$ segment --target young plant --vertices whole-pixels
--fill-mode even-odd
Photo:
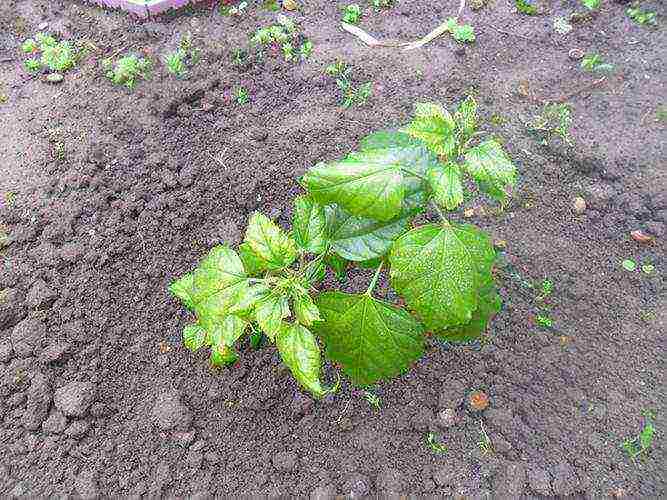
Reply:
[[[119,58],[115,63],[110,59],[106,59],[101,62],[106,72],[106,76],[116,85],[124,85],[129,89],[133,89],[139,79],[148,79],[151,64],[148,60],[132,55]]]
[[[244,105],[248,103],[249,101],[249,92],[244,86],[240,86],[235,89],[233,95],[236,101],[239,105]]]
[[[45,33],[38,32],[34,38],[26,39],[21,46],[23,52],[32,57],[24,61],[24,66],[26,70],[32,73],[36,73],[44,69],[50,72],[64,72],[72,68],[76,65],[76,55],[74,50],[69,41],[62,41],[58,42],[55,38]]]
[[[655,12],[647,11],[641,9],[638,4],[636,4],[626,10],[627,14],[633,22],[643,26],[649,25],[653,25],[657,24],[657,15]]]
[[[379,396],[378,396],[374,393],[369,391],[365,391],[364,393],[364,397],[370,406],[376,410],[380,410],[381,406],[381,400]]]
[[[593,72],[612,72],[615,66],[609,63],[605,63],[600,55],[596,53],[592,53],[584,56],[581,63],[581,68],[586,71]]]
[[[373,10],[379,11],[383,9],[388,9],[394,6],[396,1],[397,0],[371,0],[371,6],[375,9]]]
[[[199,61],[200,53],[198,49],[194,47],[191,35],[189,34],[180,39],[178,50],[167,55],[165,59],[165,64],[169,72],[178,78],[186,77],[188,69],[195,65]]]
[[[493,454],[494,450],[492,442],[485,429],[482,421],[480,421],[479,442],[478,440],[477,444],[483,455]]]
[[[342,21],[346,23],[355,25],[358,24],[362,16],[362,12],[361,7],[357,4],[348,4],[344,9],[343,14]]]
[[[306,59],[310,57],[312,55],[313,49],[313,43],[309,40],[305,40],[299,48],[299,53],[302,59]]]
[[[655,435],[655,428],[652,421],[654,415],[644,412],[642,413],[645,418],[645,422],[640,434],[633,438],[627,438],[623,441],[622,446],[629,458],[634,462],[639,457],[646,457],[652,447]]]
[[[221,5],[221,13],[226,16],[239,17],[243,16],[248,6],[248,1],[243,1],[236,5]]]
[[[313,48],[313,43],[302,34],[294,21],[283,15],[278,15],[278,24],[258,29],[251,38],[251,44],[256,47],[260,52],[268,47],[275,53],[282,53],[283,57],[286,61],[296,61],[307,58],[312,54]]]
[[[548,315],[544,313],[540,313],[535,316],[535,320],[537,325],[543,328],[551,328],[553,325],[553,321]]]
[[[351,68],[343,61],[339,60],[329,65],[324,72],[335,79],[337,85],[342,92],[341,103],[343,107],[348,108],[355,105],[360,106],[365,105],[372,94],[372,82],[366,82],[355,88],[350,79]]]
[[[589,10],[592,11],[597,10],[600,6],[601,0],[581,0],[583,5]]]
[[[448,450],[446,446],[438,442],[437,435],[433,432],[428,432],[426,436],[426,443],[429,449],[433,452],[437,454],[445,454]]]
[[[515,5],[518,11],[519,12],[528,15],[535,15],[539,12],[535,5],[533,0],[515,0]]]
[[[474,32],[473,26],[467,24],[465,25],[459,25],[455,18],[449,17],[446,22],[447,23],[446,28],[451,34],[454,39],[458,42],[463,43],[470,43],[474,42],[476,38]]]
[[[562,103],[549,103],[544,106],[539,114],[526,124],[527,129],[536,136],[542,145],[548,145],[553,139],[558,138],[564,142],[567,146],[572,146],[573,142],[570,132],[572,124],[571,108],[568,104]]]
[[[426,331],[448,341],[465,342],[479,338],[501,306],[492,275],[495,253],[491,238],[473,225],[450,221],[446,213],[462,206],[466,176],[475,181],[482,192],[505,204],[518,177],[516,169],[496,140],[482,139],[477,131],[477,103],[469,96],[453,113],[437,103],[417,103],[413,120],[401,129],[375,132],[361,140],[358,150],[340,160],[315,164],[299,181],[308,193],[295,198],[291,231],[286,231],[261,213],[252,214],[243,242],[236,251],[226,245],[215,246],[194,271],[172,283],[169,290],[194,312],[195,322],[184,329],[184,343],[190,349],[211,348],[210,362],[215,366],[232,363],[236,356],[234,344],[253,327],[263,332],[301,385],[318,398],[330,391],[320,381],[321,354],[318,339],[324,344],[325,354],[356,386],[368,386],[403,373],[424,353]],[[365,293],[316,292],[328,265],[344,270],[346,261],[376,270]],[[406,303],[406,310],[374,297],[374,291],[383,269],[387,269],[390,284]],[[413,228],[413,218],[431,207],[441,220]]]

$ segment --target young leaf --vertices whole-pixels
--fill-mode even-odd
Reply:
[[[382,149],[398,147],[406,147],[421,146],[425,145],[422,141],[407,134],[402,132],[391,130],[385,130],[372,133],[360,140],[359,146],[360,150],[364,151],[376,149]]]
[[[348,261],[342,257],[336,254],[328,254],[324,260],[329,267],[333,270],[336,276],[340,280],[344,280],[347,276],[346,272],[348,265]]]
[[[228,315],[220,321],[212,322],[205,322],[201,325],[207,330],[208,340],[215,349],[216,345],[219,350],[224,346],[233,347],[234,343],[242,336],[248,324],[238,316],[234,315]]]
[[[508,193],[516,183],[517,173],[516,169],[499,144],[495,140],[491,139],[483,142],[469,150],[465,155],[465,167],[468,172],[478,184],[480,189],[499,201],[505,201]]]
[[[249,276],[256,276],[267,270],[267,263],[254,252],[248,243],[244,242],[239,245],[238,250],[239,256],[243,264],[244,269]]]
[[[401,131],[424,142],[432,152],[440,156],[451,157],[454,153],[456,149],[456,139],[455,132],[456,124],[449,111],[439,104],[431,103],[418,103],[415,107],[415,116],[412,122],[407,126],[402,128]]]
[[[294,201],[294,209],[293,226],[294,238],[298,246],[305,251],[316,254],[324,252],[327,244],[326,235],[326,220],[323,206],[317,203],[307,196],[298,196]]]
[[[290,265],[295,259],[297,255],[296,244],[293,239],[286,235],[283,230],[267,217],[259,212],[255,212],[251,217],[246,231],[245,240],[256,255],[265,261],[268,269],[275,270],[280,270]]]
[[[238,355],[234,349],[225,345],[219,347],[214,347],[211,351],[209,359],[211,366],[216,367],[234,364],[238,359]]]
[[[453,163],[448,163],[432,169],[427,173],[427,178],[434,195],[435,203],[448,210],[453,210],[463,203],[464,197],[461,170],[459,166]]]
[[[404,297],[408,305],[419,314],[427,329],[434,331],[469,322],[478,306],[480,288],[488,282],[491,267],[495,258],[495,253],[489,237],[473,226],[469,225],[450,224],[445,222],[440,224],[429,224],[412,230],[400,238],[395,242],[389,257],[391,268],[390,276],[392,285],[396,291]]]
[[[478,308],[473,312],[471,320],[466,324],[456,326],[435,332],[441,339],[453,342],[467,342],[478,338],[485,332],[489,322],[500,310],[501,306],[501,301],[500,297],[492,285],[480,292]]]
[[[306,328],[298,324],[283,325],[276,339],[276,344],[281,357],[296,379],[304,388],[317,397],[321,397],[327,392],[322,386],[319,379],[321,360],[320,348],[314,335]]]
[[[426,148],[418,146],[365,150],[351,154],[343,160],[326,164],[321,163],[310,169],[302,178],[302,183],[316,201],[325,204],[336,203],[353,215],[383,221],[393,220],[401,211],[406,194],[415,193],[423,183],[423,178],[428,168],[436,164],[437,160]]]
[[[463,25],[457,25],[453,27],[452,31],[452,35],[455,40],[459,42],[466,42],[470,43],[474,42],[476,38],[474,32],[474,28],[468,24]]]
[[[317,321],[321,321],[319,310],[310,296],[306,293],[300,293],[295,296],[294,301],[294,313],[299,323],[306,326],[310,326]]]
[[[318,297],[317,304],[325,321],[314,325],[314,330],[325,341],[327,357],[341,364],[343,371],[356,385],[370,385],[382,379],[391,378],[405,371],[411,364],[422,356],[424,349],[424,332],[422,327],[416,320],[403,310],[385,302],[374,299],[368,295],[352,295],[339,292],[325,292]]]
[[[190,324],[185,327],[183,331],[183,342],[186,348],[194,352],[195,352],[202,347],[207,344],[207,336],[206,332],[202,327],[197,324]]]
[[[394,240],[408,230],[410,217],[403,217],[387,222],[379,222],[374,220],[353,216],[336,206],[327,206],[325,210],[330,233],[329,237],[333,250],[343,258],[353,261],[363,261],[384,256],[389,250]]]
[[[454,119],[458,129],[462,136],[463,142],[467,141],[474,133],[476,131],[478,118],[477,117],[477,104],[472,96],[468,96],[464,101],[460,103],[457,110],[454,115]]]
[[[290,311],[287,297],[283,295],[278,295],[272,293],[258,303],[255,310],[256,320],[263,332],[274,342],[275,337],[283,324],[282,320],[290,316]]]

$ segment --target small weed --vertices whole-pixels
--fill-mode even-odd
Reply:
[[[541,283],[539,289],[539,294],[537,297],[537,301],[543,301],[553,293],[554,288],[554,284],[550,279],[545,278]]]
[[[178,78],[182,78],[186,73],[186,66],[184,60],[187,55],[180,49],[166,56],[165,63],[168,71],[174,75]]]
[[[4,196],[4,200],[6,205],[8,206],[12,206],[15,204],[16,200],[17,192],[7,191]]]
[[[374,393],[369,391],[365,391],[364,393],[364,397],[370,406],[376,410],[380,410],[381,408],[381,400],[379,396]]]
[[[31,58],[24,60],[24,66],[27,71],[34,74],[44,69],[51,72],[63,72],[73,68],[76,64],[76,56],[75,51],[69,41],[62,41],[58,42],[54,37],[46,33],[38,32],[34,38],[30,38],[24,41],[21,47],[22,51]]]
[[[625,270],[629,272],[633,272],[636,270],[637,266],[636,262],[634,260],[630,259],[624,259],[621,263],[622,268]]]
[[[548,315],[544,313],[540,313],[535,316],[535,321],[537,325],[543,328],[551,328],[553,325],[553,321]]]
[[[538,11],[532,0],[515,0],[515,6],[519,12],[528,15],[536,15]]]
[[[614,71],[614,65],[609,63],[605,63],[601,56],[596,53],[592,53],[584,56],[581,63],[581,68],[588,72],[608,73]]]
[[[57,142],[54,147],[54,155],[57,160],[61,161],[61,162],[65,160],[66,156],[65,148],[63,143],[61,142]]]
[[[245,12],[248,6],[248,1],[242,1],[238,5],[232,6],[234,5],[221,5],[221,14],[226,16],[235,17],[241,17]]]
[[[248,103],[250,99],[249,98],[249,91],[243,86],[238,86],[234,91],[233,95],[236,101],[240,105],[244,105]]]
[[[343,107],[348,108],[355,105],[360,106],[365,105],[372,94],[372,82],[367,82],[362,84],[358,87],[354,88],[350,80],[349,76],[351,72],[351,68],[343,61],[339,60],[326,67],[325,72],[328,75],[336,79],[336,83],[342,92],[342,98],[341,103]]]
[[[560,103],[549,103],[544,106],[540,114],[534,117],[531,121],[526,124],[528,130],[536,134],[541,144],[546,145],[551,142],[554,138],[559,138],[566,144],[570,146],[574,143],[570,134],[570,130],[572,123],[571,109],[568,104]]]
[[[495,126],[501,126],[505,124],[507,120],[501,115],[496,113],[492,114],[489,120],[490,123]]]
[[[388,9],[394,6],[396,2],[396,0],[371,0],[371,6],[377,11],[384,9]]]
[[[2,249],[8,246],[9,244],[9,236],[4,225],[0,224],[0,249]],[[0,303],[4,302],[5,297],[3,295],[3,291],[1,292],[0,293]]]
[[[597,10],[600,6],[601,0],[582,0],[582,4],[589,10],[592,11]]]
[[[262,4],[262,8],[267,11],[276,12],[280,10],[280,4],[278,0],[265,0]]]
[[[630,459],[634,462],[639,457],[645,458],[648,454],[653,444],[655,433],[655,429],[653,422],[656,412],[643,410],[641,414],[644,416],[645,420],[644,426],[639,434],[633,438],[627,438],[622,442],[622,447]]]
[[[342,20],[347,23],[355,25],[358,24],[362,16],[362,12],[361,7],[357,4],[349,4],[344,8]]]
[[[7,94],[5,93],[0,93],[0,105],[5,104],[8,102],[9,98]]]
[[[456,19],[449,17],[446,22],[447,23],[446,28],[451,34],[454,39],[460,43],[470,43],[474,42],[476,38],[474,33],[474,29],[471,25],[465,24],[466,25],[461,25],[457,23]]]
[[[494,450],[491,439],[486,432],[482,421],[480,421],[480,432],[479,430],[480,439],[477,444],[483,455],[492,454]]]
[[[232,56],[232,61],[235,66],[243,67],[247,65],[248,59],[248,51],[238,48],[234,48]]]
[[[443,454],[448,451],[446,446],[438,442],[437,435],[433,432],[429,432],[426,437],[426,444],[434,453],[439,454]]]
[[[313,45],[312,41],[308,40],[307,40],[303,42],[303,43],[299,48],[299,52],[302,59],[306,59],[310,57],[312,54],[313,49]]]
[[[634,5],[626,10],[627,15],[631,18],[632,21],[640,25],[644,26],[649,25],[653,25],[657,24],[657,15],[655,12],[647,11],[641,9],[638,4],[634,4]]]
[[[133,55],[129,55],[120,58],[115,63],[110,59],[106,59],[102,61],[102,65],[106,72],[106,76],[116,85],[123,85],[132,90],[139,79],[147,79],[149,75],[149,71],[151,67],[151,63],[147,60]]]
[[[262,53],[264,49],[269,48],[274,53],[282,53],[283,57],[286,61],[295,62],[301,59],[306,59],[312,54],[313,48],[313,43],[300,33],[299,28],[293,20],[283,15],[278,15],[278,24],[267,27],[260,28],[251,36],[251,44],[257,48]]]
[[[667,123],[667,106],[659,106],[656,110],[655,115],[655,119],[660,122],[665,123]]]

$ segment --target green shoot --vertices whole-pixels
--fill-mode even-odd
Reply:
[[[459,25],[455,19],[450,17],[446,20],[447,24],[446,29],[451,33],[453,38],[458,42],[463,43],[470,43],[474,42],[476,38],[475,36],[473,27],[470,25]]]
[[[601,0],[582,0],[582,4],[589,10],[592,11],[597,10],[600,6]]]
[[[305,40],[299,48],[299,52],[302,59],[306,59],[310,57],[312,55],[313,49],[313,45],[312,41],[309,40]]]
[[[549,103],[544,106],[540,114],[534,117],[531,121],[526,124],[527,129],[534,133],[540,141],[541,144],[546,145],[555,138],[560,138],[566,145],[572,146],[573,142],[570,132],[572,122],[571,109],[569,105],[564,103]]]
[[[480,429],[479,433],[480,437],[477,444],[483,455],[492,454],[494,450],[491,439],[490,438],[485,430],[484,426],[482,421],[479,421]]]
[[[655,114],[655,118],[657,122],[667,123],[667,106],[659,106],[656,110]]]
[[[251,37],[250,41],[253,46],[257,47],[258,54],[263,54],[263,50],[268,47],[275,52],[279,50],[285,60],[289,62],[298,62],[299,59],[303,60],[308,58],[312,54],[313,48],[313,43],[301,34],[297,25],[293,20],[283,15],[279,15],[277,24],[257,29]]]
[[[36,73],[44,69],[52,72],[63,72],[76,66],[76,57],[75,52],[69,41],[63,41],[59,42],[53,37],[47,34],[39,32],[35,35],[34,39],[31,38],[24,41],[21,48],[24,53],[35,56],[40,54],[39,60],[34,57],[24,61],[24,66],[29,73]]]
[[[592,53],[586,55],[582,60],[581,64],[581,68],[586,71],[593,72],[612,72],[614,69],[614,65],[607,63],[605,63],[600,55],[596,53]]]
[[[166,56],[165,63],[168,71],[178,78],[182,78],[186,74],[187,70],[185,62],[186,54],[183,50],[180,49]]]
[[[553,325],[553,320],[546,314],[544,314],[540,313],[535,316],[535,321],[537,325],[543,328],[551,328]]]
[[[248,1],[241,1],[238,5],[234,6],[221,6],[221,13],[227,16],[240,17],[244,14],[248,5]]]
[[[129,89],[133,89],[139,79],[147,79],[151,65],[148,60],[132,55],[119,58],[115,63],[110,59],[105,59],[102,63],[103,67],[106,71],[106,76],[116,85],[124,85]]]
[[[341,103],[344,108],[348,108],[354,106],[361,106],[365,105],[372,94],[372,82],[367,82],[362,84],[358,87],[354,88],[350,79],[351,68],[343,61],[339,60],[326,67],[325,72],[328,75],[336,79],[336,84],[342,92],[342,96]]]
[[[629,272],[633,272],[636,270],[637,266],[636,262],[634,260],[630,259],[624,259],[621,263],[622,268],[625,270]]]
[[[39,51],[39,46],[35,40],[31,38],[30,38],[26,40],[25,40],[21,46],[21,50],[25,53],[27,54],[31,54]]]
[[[653,25],[657,24],[657,14],[654,12],[642,10],[636,3],[634,6],[627,9],[626,12],[633,22],[640,25],[644,26],[649,25]]]
[[[365,391],[364,393],[364,397],[370,406],[376,410],[380,410],[381,406],[381,401],[380,397],[373,393],[369,391]]]
[[[537,298],[538,301],[542,301],[552,294],[554,289],[554,283],[550,280],[545,278],[540,285],[539,292],[540,292]]]
[[[654,417],[654,413],[642,412],[642,414],[646,420],[640,434],[633,438],[627,438],[622,442],[622,447],[630,459],[634,462],[639,457],[646,457],[652,447],[655,435],[655,428],[652,421]]]
[[[35,59],[26,59],[23,64],[25,69],[30,73],[34,74],[39,72],[42,68],[42,66],[39,60]]]
[[[437,435],[433,432],[428,432],[426,439],[426,443],[429,448],[436,454],[445,454],[448,450],[446,446],[438,442]]]
[[[244,86],[240,86],[235,89],[233,95],[239,105],[244,105],[248,103],[249,101],[249,92]]]
[[[371,6],[377,11],[390,8],[394,6],[396,0],[371,0]]]
[[[528,15],[537,15],[537,8],[534,4],[532,0],[515,0],[515,6],[519,12]]]
[[[345,7],[343,14],[342,20],[347,23],[355,25],[359,23],[360,19],[361,19],[362,13],[361,7],[357,4],[350,4]]]

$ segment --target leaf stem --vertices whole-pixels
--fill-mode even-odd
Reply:
[[[379,278],[379,276],[385,262],[381,262],[376,271],[372,279],[366,292],[364,293],[370,297],[376,285]]]
[[[438,215],[443,221],[447,221],[448,223],[448,220],[443,213],[436,203],[432,202],[431,201],[431,206],[434,208]]]

